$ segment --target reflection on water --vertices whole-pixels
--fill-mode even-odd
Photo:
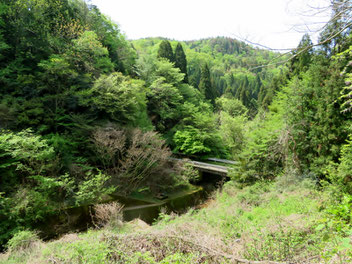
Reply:
[[[221,176],[204,173],[202,176],[200,181],[194,185],[192,189],[172,194],[163,200],[139,197],[126,197],[115,195],[112,196],[112,200],[117,201],[124,205],[123,214],[123,221],[130,221],[136,218],[139,218],[151,225],[157,219],[161,211],[168,213],[173,212],[179,214],[185,213],[188,209],[202,204],[214,190],[222,187],[224,180]],[[92,226],[92,214],[91,205],[77,207],[66,209],[46,219],[45,221],[37,225],[43,239],[50,239],[65,233],[83,231]]]

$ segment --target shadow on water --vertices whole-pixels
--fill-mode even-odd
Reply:
[[[227,179],[221,176],[203,172],[201,176],[200,180],[193,185],[191,189],[169,194],[165,199],[161,199],[142,197],[125,197],[117,195],[112,195],[111,201],[117,201],[124,205],[123,214],[123,221],[129,221],[138,218],[151,225],[159,216],[161,212],[182,214],[188,211],[190,208],[198,206],[205,202],[214,191],[220,188]],[[83,206],[65,209],[54,215],[49,217],[43,222],[37,225],[43,239],[51,239],[66,233],[84,231],[93,226],[92,221],[92,204]]]
[[[185,213],[188,209],[197,205],[201,203],[205,198],[205,193],[203,187],[199,186],[196,186],[190,190],[185,191],[170,195],[170,197],[163,200],[157,203],[152,203],[144,205],[130,206],[124,208],[123,213],[123,218],[126,222],[137,218],[141,219],[149,224],[153,223],[158,217],[161,211],[168,213],[173,212],[179,214]]]
[[[129,221],[137,218],[141,219],[149,224],[151,224],[158,218],[161,211],[168,213],[175,212],[173,213],[182,214],[188,211],[190,208],[198,206],[205,202],[216,189],[221,189],[224,183],[229,180],[229,178],[215,174],[203,172],[198,182],[194,183],[194,188],[190,190],[185,191],[174,194],[172,194],[166,199],[155,203],[155,202],[139,205],[133,204],[135,205],[125,206],[123,213],[123,217],[125,221]]]

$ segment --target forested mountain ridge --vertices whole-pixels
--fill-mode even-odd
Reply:
[[[262,102],[271,100],[271,95],[265,99],[268,90],[274,76],[278,71],[277,67],[264,67],[280,54],[262,49],[255,48],[241,41],[226,37],[213,38],[191,41],[185,41],[179,42],[175,40],[169,40],[175,50],[177,43],[182,43],[187,59],[188,75],[189,83],[195,87],[199,87],[202,66],[206,64],[210,68],[211,82],[217,96],[220,96],[226,93],[231,94],[237,99],[254,112],[261,106]],[[160,38],[146,38],[148,39],[133,40],[131,43],[138,53],[156,54],[160,43],[166,39]],[[285,56],[281,59],[285,61]]]

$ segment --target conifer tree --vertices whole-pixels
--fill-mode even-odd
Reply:
[[[212,104],[214,104],[215,100],[215,99],[217,96],[216,91],[212,85],[211,82],[210,73],[209,68],[207,64],[204,64],[201,71],[201,76],[199,85],[199,89],[204,95],[206,99],[211,100]]]
[[[167,40],[163,40],[160,44],[157,57],[159,58],[163,58],[167,59],[171,62],[174,63],[175,61],[174,53],[173,52],[170,42]]]
[[[254,89],[252,93],[252,97],[257,100],[258,100],[259,94],[261,90],[262,84],[261,80],[258,74],[256,77],[255,85]]]
[[[313,45],[311,40],[308,34],[305,34],[302,38],[298,46],[296,51],[292,52],[294,53],[292,54],[296,56],[290,61],[290,69],[292,73],[292,75],[297,75],[301,72],[305,72],[307,70],[312,58],[313,51],[312,46]]]
[[[240,96],[242,92],[243,86],[244,85],[240,85],[237,89],[234,96],[235,96],[236,99],[240,100]]]
[[[249,107],[249,99],[248,90],[243,87],[241,91],[240,98],[240,100],[244,106]]]
[[[182,71],[180,72],[185,74],[185,76],[183,82],[188,83],[187,66],[187,61],[186,56],[183,49],[181,44],[179,42],[176,47],[175,54],[175,67],[179,68]]]
[[[239,100],[243,103],[241,104],[245,105],[247,108],[249,104],[249,82],[247,76],[246,76],[242,84],[242,88],[239,95]]]
[[[262,102],[265,96],[265,92],[263,84],[260,88],[260,90],[258,96],[258,100],[257,100],[259,105],[261,105]]]

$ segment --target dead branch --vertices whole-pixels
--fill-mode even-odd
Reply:
[[[159,240],[163,239],[167,239],[176,240],[180,241],[183,246],[187,244],[192,246],[193,248],[197,248],[207,254],[211,257],[217,257],[230,260],[233,263],[237,264],[241,263],[246,264],[283,264],[286,262],[279,262],[267,260],[257,261],[244,259],[236,257],[233,255],[224,253],[200,244],[190,240],[183,237],[172,235],[167,235],[158,233],[156,234],[130,234],[111,237],[118,240],[123,239],[129,241],[137,239],[137,240],[144,239],[149,239],[154,241],[158,241],[159,246],[162,242]]]

